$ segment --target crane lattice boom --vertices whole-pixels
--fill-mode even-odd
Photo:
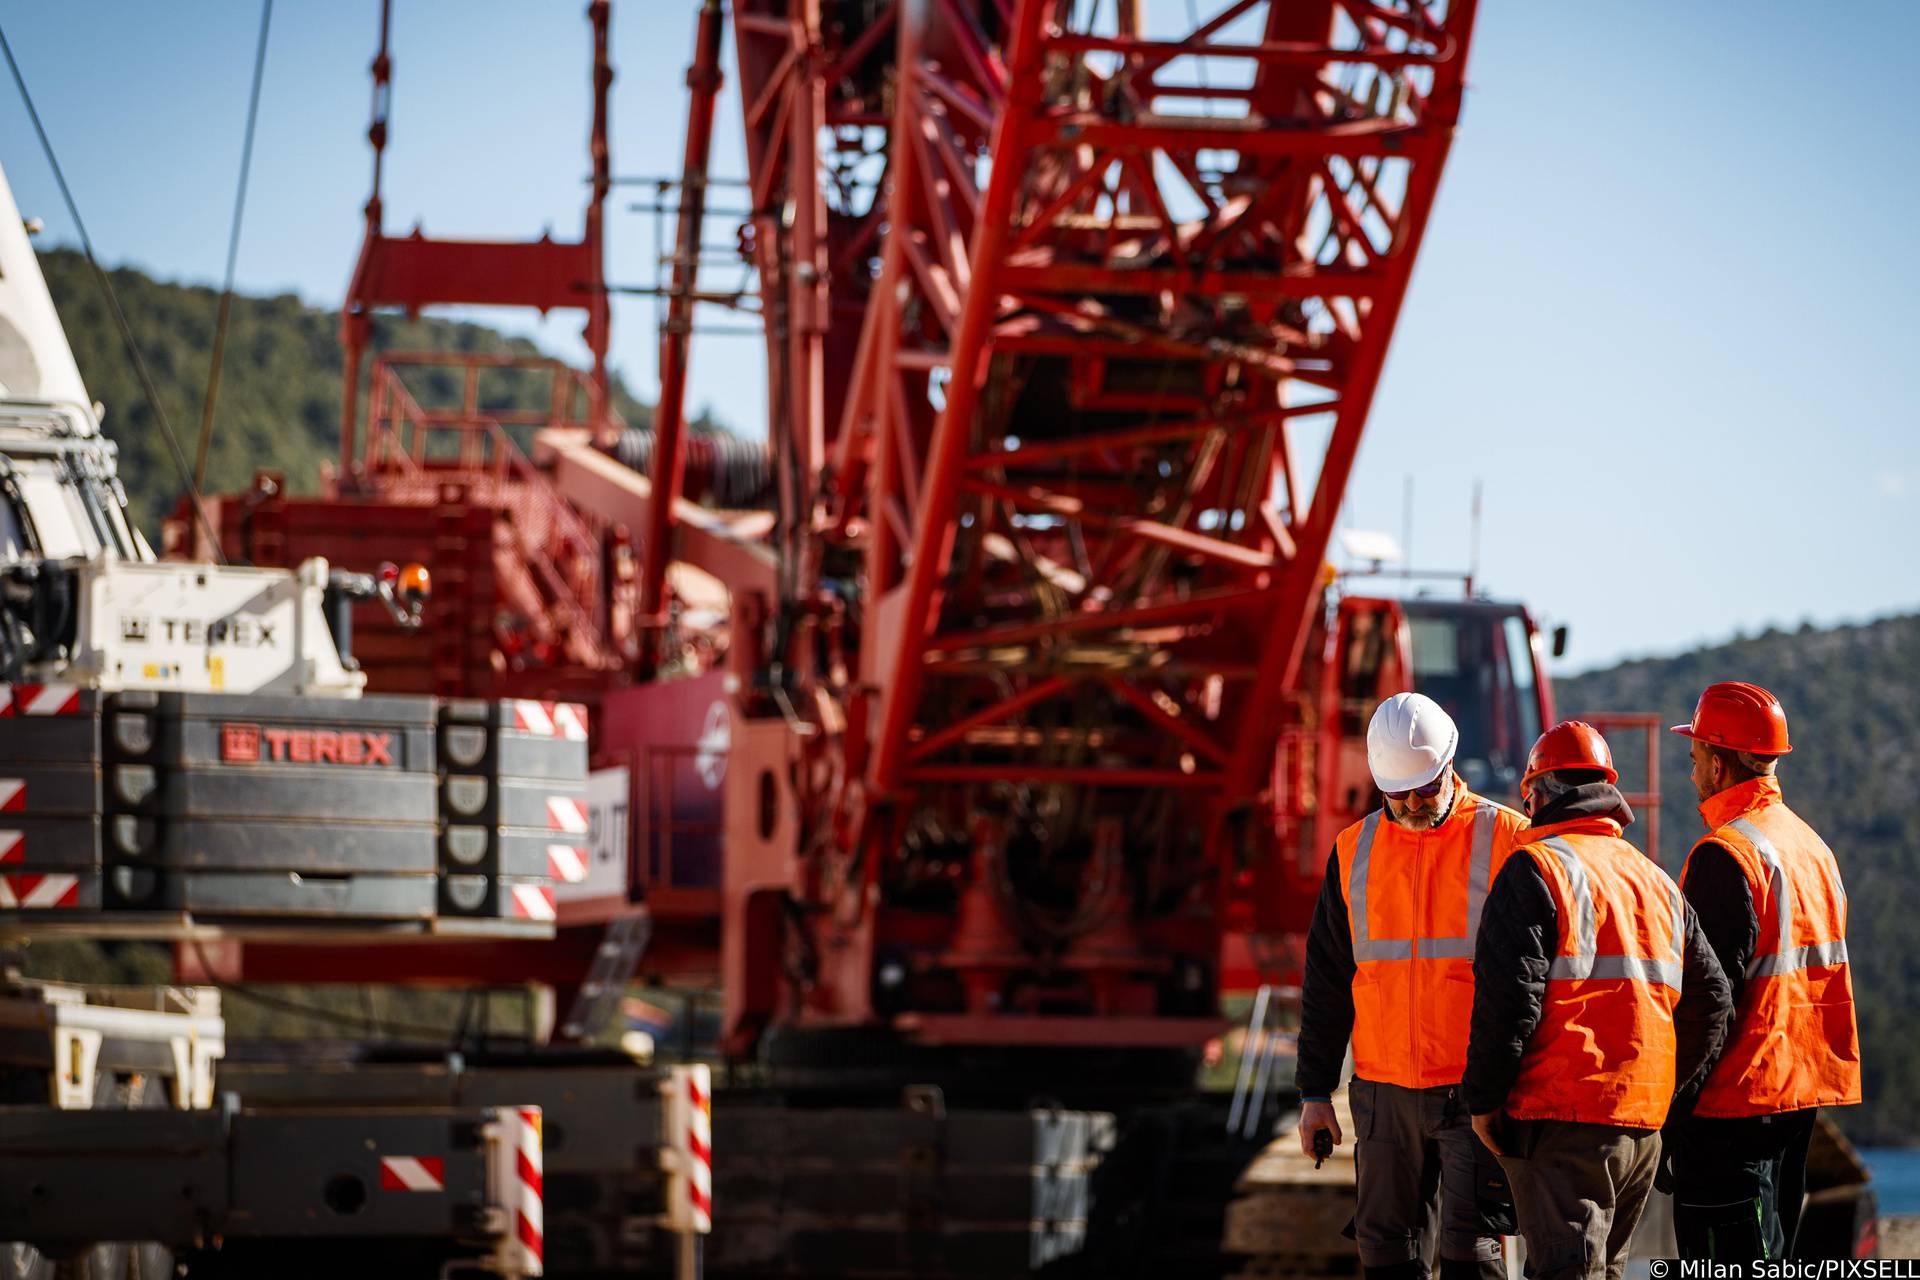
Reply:
[[[1473,1],[1240,0],[1176,14],[1129,0],[944,0],[917,4],[738,0],[733,17],[771,381],[770,428],[780,479],[781,604],[766,634],[773,697],[798,721],[805,897],[825,923],[805,1005],[828,1021],[868,1019],[879,1001],[924,1035],[994,1040],[1015,1016],[1063,1010],[1159,1038],[1149,1024],[1209,985],[1221,907],[1273,754],[1322,589],[1326,550],[1459,112]]]

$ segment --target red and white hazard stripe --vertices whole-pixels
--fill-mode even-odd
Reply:
[[[78,905],[79,887],[78,876],[70,874],[39,874],[18,873],[0,876],[0,909],[36,909],[74,907]]]
[[[574,741],[585,741],[588,737],[586,708],[580,704],[523,700],[511,700],[514,726],[517,730],[537,736]]]
[[[549,877],[561,883],[576,884],[585,881],[588,872],[587,851],[581,847],[559,844],[548,844],[547,851]],[[5,860],[4,850],[0,849],[0,862]]]
[[[557,915],[555,892],[549,887],[533,885],[513,885],[511,889],[511,904],[514,917],[539,921],[554,921]]]
[[[31,715],[37,716],[69,714],[78,711],[81,691],[77,686],[66,684],[18,684],[14,685],[0,685],[0,716]]]
[[[23,811],[26,806],[26,784],[24,779],[0,778],[0,812],[10,812]]]
[[[0,864],[25,862],[25,847],[24,832],[10,829],[0,829]]]
[[[387,1156],[379,1159],[380,1189],[387,1191],[420,1192],[439,1192],[445,1190],[444,1157]]]
[[[589,831],[589,817],[587,807],[583,801],[561,796],[550,796],[547,801],[548,825],[550,829],[576,835],[586,835]]]
[[[709,1070],[703,1065],[697,1065],[687,1073],[687,1191],[691,1231],[710,1234],[712,1227],[711,1084]]]
[[[514,1210],[516,1239],[524,1251],[528,1274],[540,1274],[543,1268],[543,1133],[542,1110],[537,1107],[515,1108],[518,1140],[515,1165],[518,1200]]]

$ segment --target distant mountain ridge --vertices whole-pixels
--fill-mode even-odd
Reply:
[[[296,492],[314,489],[320,463],[338,457],[342,367],[338,310],[312,307],[290,293],[269,297],[236,295],[230,321],[208,469],[208,492],[245,489],[258,469],[280,470]],[[120,448],[120,472],[142,530],[158,545],[157,526],[184,491],[157,424],[143,396],[90,267],[77,251],[57,247],[40,254],[40,263],[88,390],[106,406],[105,430]],[[195,453],[218,306],[218,292],[211,288],[160,282],[128,267],[108,272],[156,383],[167,418],[190,461]],[[383,350],[542,354],[531,342],[470,323],[382,316],[376,326],[374,349]],[[630,426],[648,426],[652,412],[616,380],[613,401]],[[544,400],[531,378],[524,380],[528,404]]]
[[[1915,903],[1920,901],[1920,613],[1830,629],[1777,630],[1671,657],[1636,661],[1554,682],[1562,716],[1604,711],[1655,711],[1666,725],[1685,722],[1701,689],[1719,679],[1746,679],[1774,691],[1787,711],[1793,751],[1778,768],[1787,801],[1834,849],[1850,898],[1849,949],[1861,1026],[1865,1103],[1834,1116],[1856,1141],[1920,1144],[1920,930],[1914,929]],[[1702,832],[1682,740],[1670,736],[1661,745],[1661,861],[1676,873],[1689,847]],[[1628,759],[1622,759],[1624,785],[1639,786]],[[1639,744],[1624,745],[1623,755],[1637,757]]]

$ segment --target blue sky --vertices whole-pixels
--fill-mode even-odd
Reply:
[[[1920,5],[1868,0],[1844,7],[1626,0],[1581,7],[1538,0],[1483,0],[1463,124],[1349,493],[1348,523],[1399,534],[1407,476],[1414,476],[1414,560],[1438,568],[1466,564],[1471,485],[1485,483],[1481,582],[1573,628],[1567,671],[1779,625],[1857,619],[1920,607],[1920,433],[1910,359],[1920,272],[1913,228],[1920,121],[1900,93],[1920,31]],[[217,283],[222,268],[259,6],[251,0],[78,0],[0,7],[102,257],[176,280]],[[395,0],[395,88],[387,180],[388,229],[477,236],[577,235],[584,195],[589,43],[583,2]],[[278,0],[240,270],[240,287],[336,306],[357,247],[370,169],[365,135],[378,0]],[[613,143],[617,173],[654,175],[677,169],[695,0],[627,0],[614,11]],[[747,431],[764,420],[760,347],[718,337],[695,345],[692,398]],[[73,236],[10,86],[0,86],[0,154],[21,205],[63,243]],[[615,363],[644,395],[654,388],[653,305],[623,300],[615,312]],[[652,221],[623,210],[639,188],[615,192],[609,275],[618,282],[651,279]],[[576,354],[578,319],[480,316]],[[717,133],[716,171],[741,173],[738,111],[728,89]]]

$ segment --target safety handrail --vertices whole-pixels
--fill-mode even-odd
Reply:
[[[556,618],[573,660],[605,668],[620,661],[598,617],[601,571],[598,536],[554,490],[509,431],[510,426],[587,428],[587,417],[573,415],[573,405],[583,398],[586,383],[579,373],[549,358],[491,353],[387,353],[375,362],[368,403],[368,426],[362,452],[363,477],[375,490],[417,501],[430,499],[446,484],[463,485],[474,498],[505,508],[517,555],[509,576]],[[533,370],[551,375],[550,390],[544,408],[480,407],[479,374],[488,369]],[[459,406],[424,406],[402,378],[402,368],[457,369],[462,384]]]

